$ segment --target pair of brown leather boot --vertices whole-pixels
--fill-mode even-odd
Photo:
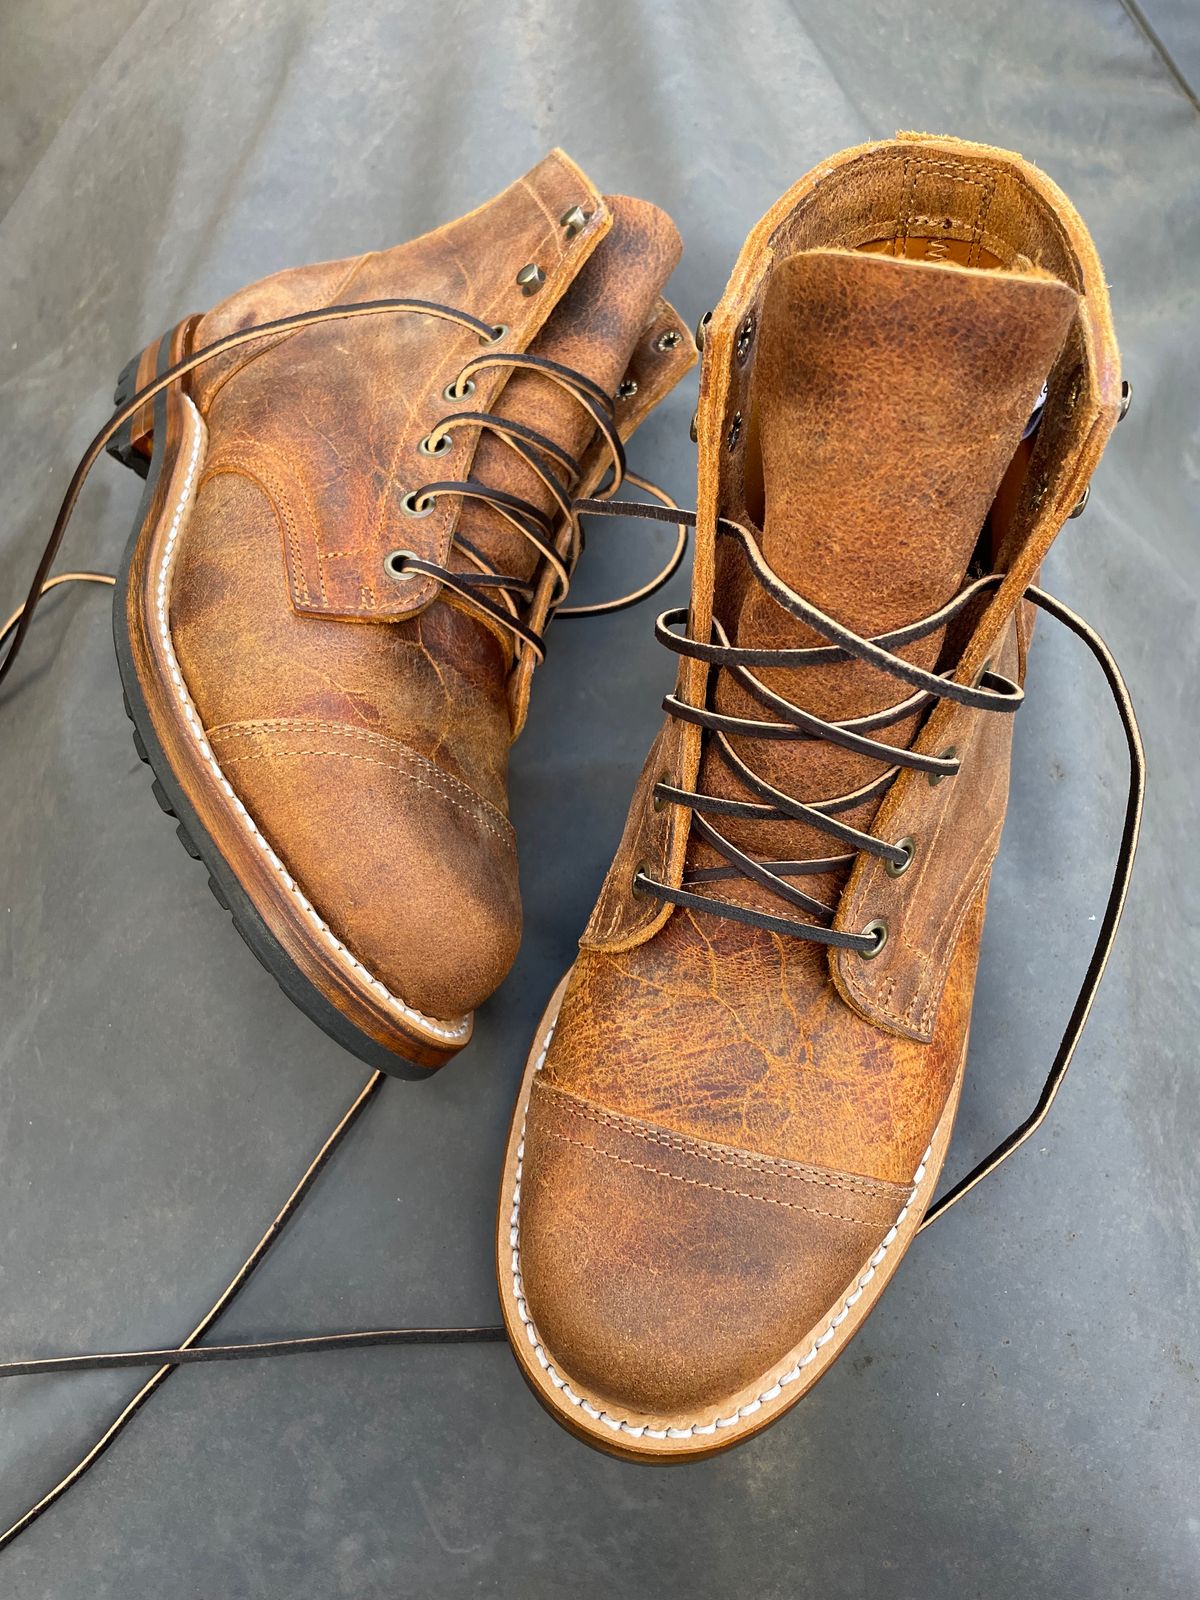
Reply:
[[[1104,280],[1084,225],[1053,183],[1014,154],[948,139],[911,136],[844,152],[795,185],[749,235],[719,307],[703,319],[692,605],[659,618],[657,633],[680,667],[618,851],[576,958],[538,1027],[512,1126],[499,1203],[498,1260],[502,1309],[523,1373],[553,1415],[594,1444],[630,1457],[706,1455],[758,1431],[793,1403],[839,1354],[890,1278],[930,1206],[960,1097],[983,909],[1006,806],[1012,717],[1020,702],[1038,569],[1055,534],[1081,500],[1124,400]],[[605,197],[558,151],[471,215],[396,249],[278,274],[168,332],[122,374],[108,448],[148,480],[117,588],[116,643],[134,732],[161,801],[252,949],[309,1016],[364,1060],[412,1076],[442,1064],[470,1039],[473,1012],[506,976],[522,922],[505,775],[550,622],[564,606],[587,511],[615,510],[628,436],[695,361],[694,341],[660,293],[681,251],[674,224],[645,201]],[[38,593],[90,457],[82,466],[32,593]]]

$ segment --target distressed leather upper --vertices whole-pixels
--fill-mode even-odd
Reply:
[[[477,333],[424,315],[388,314],[326,324],[248,344],[200,369],[191,392],[207,424],[207,451],[176,561],[169,620],[178,659],[221,769],[312,905],[362,964],[407,1003],[439,1019],[468,1012],[498,986],[516,953],[521,923],[515,845],[505,797],[508,750],[524,704],[512,700],[512,639],[426,578],[395,582],[382,565],[389,550],[408,547],[454,567],[464,560],[449,541],[461,530],[502,573],[528,578],[535,556],[494,510],[445,496],[427,518],[402,517],[400,497],[428,481],[468,476],[551,509],[546,488],[525,463],[465,423],[436,460],[419,453],[420,440],[446,415],[487,410],[537,428],[573,454],[587,456],[595,423],[551,381],[498,366],[478,375],[474,394],[455,401],[443,392],[481,345]],[[617,416],[626,435],[693,359],[689,343],[643,349],[677,320],[658,294],[679,253],[678,235],[666,215],[639,200],[604,200],[558,151],[487,206],[413,243],[338,263],[286,272],[237,294],[201,321],[194,342],[320,305],[390,298],[435,300],[510,329],[501,346],[567,363],[613,394],[632,360],[654,377]],[[545,268],[543,287],[525,296],[516,275],[530,261]],[[577,205],[585,219],[569,228],[560,220]]]
[[[851,871],[797,879],[852,933],[886,916],[889,941],[875,960],[659,902],[632,889],[637,868],[672,883],[721,859],[692,832],[686,806],[653,802],[656,780],[736,799],[757,798],[701,747],[699,730],[668,719],[643,771],[621,846],[586,933],[529,1108],[522,1179],[520,1263],[530,1313],[557,1368],[609,1412],[685,1420],[764,1373],[837,1303],[895,1221],[962,1071],[988,880],[1007,801],[1012,716],[948,705],[888,726],[877,737],[935,753],[955,744],[962,771],[939,784],[906,772],[885,796],[839,815],[886,840],[915,837],[914,865],[895,879],[865,855]],[[954,625],[898,652],[918,665],[975,682],[985,664],[1019,682],[1027,637],[1019,599],[1093,465],[1116,412],[1116,364],[1102,276],[1081,223],[1050,181],[1007,152],[916,136],[847,153],[805,178],[752,233],[708,330],[701,384],[698,545],[690,617],[691,636],[704,639],[714,616],[736,645],[777,649],[821,642],[753,583],[712,534],[718,514],[751,528],[775,574],[838,620],[868,637],[931,615],[978,569],[1005,574],[997,589]],[[730,741],[757,775],[804,802],[847,794],[880,772],[880,763],[817,741],[782,742],[736,735]],[[847,719],[903,701],[905,686],[854,660],[801,669],[762,667],[767,687],[824,718]],[[840,854],[845,848],[801,821],[719,820],[729,840],[764,861]],[[693,704],[767,721],[772,714],[723,673],[683,661],[676,693]],[[713,894],[780,915],[791,911],[749,878],[712,883]],[[1050,393],[1041,428],[1021,441],[1045,381]]]

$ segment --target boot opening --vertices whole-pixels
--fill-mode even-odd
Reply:
[[[1050,193],[1041,194],[1030,180],[1031,168],[1001,153],[900,140],[865,152],[822,176],[777,223],[769,238],[776,271],[790,257],[816,250],[839,250],[993,274],[1055,280],[1078,293],[1085,288],[1085,272]],[[1046,405],[1037,429],[1016,444],[1007,466],[998,476],[994,502],[976,527],[978,539],[971,566],[994,571],[1009,566],[1031,525],[1030,508],[1044,491],[1038,481],[1041,459],[1068,425],[1084,355],[1082,330],[1077,317],[1050,370],[1038,373],[1035,386],[1046,379]],[[763,457],[762,351],[757,349],[745,413],[742,482],[744,516],[761,531],[768,521],[768,479]],[[922,384],[914,376],[910,404],[922,407]],[[880,396],[881,408],[898,403],[895,391]],[[772,335],[763,319],[762,339]]]

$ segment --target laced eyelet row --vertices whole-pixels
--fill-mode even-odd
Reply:
[[[450,453],[460,426],[485,430],[515,453],[542,482],[555,506],[550,514],[528,500],[468,478],[424,483],[400,496],[400,513],[413,520],[430,516],[444,495],[480,501],[499,514],[534,546],[540,561],[531,582],[499,574],[476,547],[460,541],[475,570],[451,570],[408,549],[389,552],[382,565],[389,580],[410,583],[425,577],[451,591],[473,609],[513,634],[518,652],[531,648],[539,660],[544,656],[544,641],[519,614],[518,602],[534,603],[540,573],[549,567],[555,579],[548,614],[581,615],[617,610],[654,592],[673,574],[682,558],[688,531],[683,527],[670,560],[649,584],[630,594],[595,606],[566,608],[562,604],[583,543],[579,505],[570,492],[584,471],[580,463],[551,438],[527,425],[487,410],[458,412],[442,418],[416,445],[419,454],[433,458]],[[466,401],[476,390],[476,373],[498,365],[539,374],[558,384],[583,407],[609,451],[613,472],[608,495],[619,487],[625,475],[624,447],[614,421],[614,399],[583,373],[543,356],[516,353],[473,357],[441,392],[448,401]],[[682,336],[671,327],[657,337],[656,348],[666,352],[676,347]],[[637,382],[629,378],[617,390],[617,398],[628,399],[637,393]],[[481,344],[498,344],[510,330],[498,324]],[[576,218],[569,213],[562,224],[569,231]],[[652,484],[643,485],[671,504]]]
[[[719,518],[716,537],[736,543],[750,576],[784,610],[827,642],[814,647],[757,649],[733,645],[716,619],[708,642],[692,639],[686,631],[690,614],[683,608],[661,614],[655,634],[672,652],[728,672],[742,688],[774,713],[772,721],[730,715],[667,695],[662,704],[670,716],[699,727],[708,751],[754,799],[740,800],[678,787],[665,772],[652,788],[655,811],[674,803],[689,810],[691,830],[724,864],[695,870],[677,886],[654,879],[643,864],[634,875],[635,893],[779,933],[857,952],[864,960],[877,958],[888,940],[887,923],[878,917],[857,933],[834,928],[836,910],[790,880],[846,872],[863,853],[880,859],[888,876],[903,877],[917,855],[917,842],[909,835],[892,844],[841,819],[842,815],[883,797],[903,769],[924,772],[931,785],[955,775],[961,766],[954,745],[934,756],[873,737],[881,730],[925,712],[940,699],[982,710],[1012,714],[1023,701],[1020,687],[994,671],[989,660],[971,684],[915,666],[896,651],[941,631],[1003,580],[998,573],[974,580],[931,616],[872,639],[854,633],[785,585],[767,564],[753,535],[739,524]],[[729,739],[819,740],[884,763],[885,771],[852,793],[817,801],[798,801],[761,778],[732,745]],[[857,659],[891,675],[915,691],[883,711],[840,721],[818,717],[773,691],[752,669],[812,666]],[[849,849],[836,857],[793,861],[759,861],[734,844],[710,819],[722,817],[762,822],[797,821],[831,836]],[[747,878],[815,921],[779,916],[707,892],[712,881]],[[656,507],[613,502],[607,514],[662,518]],[[753,324],[742,330],[751,339]]]

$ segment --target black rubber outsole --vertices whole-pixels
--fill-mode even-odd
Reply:
[[[126,621],[126,599],[133,556],[161,474],[164,454],[160,444],[153,447],[149,460],[132,447],[129,424],[106,447],[114,458],[147,480],[134,524],[120,563],[113,603],[113,635],[126,712],[133,727],[133,740],[138,757],[152,771],[152,791],[162,811],[176,822],[176,833],[187,854],[207,868],[210,890],[251,952],[289,998],[313,1022],[334,1041],[368,1066],[410,1081],[429,1079],[438,1069],[421,1066],[386,1048],[354,1025],[300,971],[272,933],[185,795],[157,738],[137,676]],[[114,397],[116,405],[125,404],[134,392],[138,362],[136,358],[121,371]],[[167,436],[167,401],[165,392],[154,400],[154,439],[161,442]],[[170,339],[164,338],[159,350],[158,373],[170,364]]]

